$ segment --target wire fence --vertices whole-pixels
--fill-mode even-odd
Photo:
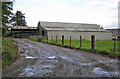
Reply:
[[[95,35],[91,36],[91,40],[84,40],[83,41],[82,36],[78,37],[79,40],[72,40],[72,36],[69,37],[69,40],[65,40],[63,35],[61,38],[63,39],[59,40],[58,37],[59,36],[52,37],[54,36],[49,37],[49,38],[48,40],[48,36],[33,36],[29,38],[34,39],[36,39],[33,41],[38,41],[51,44],[63,46],[77,49],[93,50],[98,51],[107,52],[108,53],[120,55],[119,46],[117,45],[120,45],[119,41],[115,39],[116,40],[95,40],[95,36],[93,36]]]
[[[17,37],[28,38],[34,41],[36,41],[52,44],[62,46],[71,48],[80,49],[87,50],[91,50],[105,52],[113,54],[120,55],[120,41],[116,40],[117,39],[113,40],[95,40],[95,36],[93,35],[91,36],[91,40],[85,40],[81,37],[83,36],[79,36],[78,39],[79,40],[73,40],[72,36],[70,36],[68,40],[65,40],[65,39],[64,35],[62,35],[60,40],[59,41],[58,36],[53,36],[55,37],[51,36],[50,37],[46,36],[41,36],[38,34],[27,34],[29,35],[25,34],[19,34],[21,35],[17,34],[19,35],[15,34],[17,35],[13,35],[13,37]]]

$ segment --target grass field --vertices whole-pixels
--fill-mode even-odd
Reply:
[[[114,55],[120,56],[120,52],[118,52],[118,41],[116,41],[116,51],[114,54],[114,40],[106,40],[102,41],[96,40],[95,43],[95,50],[99,52],[100,50],[100,52],[104,52]],[[86,40],[82,40],[82,45],[81,49],[87,50],[91,50],[91,41]],[[80,48],[80,41],[78,40],[72,40],[71,43],[71,47],[76,48]],[[64,46],[70,46],[70,41],[68,40],[64,40]],[[52,40],[49,40],[49,43],[54,44],[56,44],[56,41],[54,40],[50,41]],[[57,45],[62,45],[62,40],[58,40],[57,43]],[[37,39],[30,38],[30,40],[35,41],[40,41]],[[39,40],[42,42],[47,42],[47,40]]]
[[[2,41],[2,67],[4,67],[11,63],[15,60],[15,55],[16,57],[17,50],[13,44],[12,40],[10,40],[3,38]]]

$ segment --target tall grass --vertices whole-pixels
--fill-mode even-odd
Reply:
[[[13,40],[9,40],[4,38],[2,40],[2,67],[4,67],[15,61],[15,57],[17,52],[17,50],[14,45],[12,41]]]

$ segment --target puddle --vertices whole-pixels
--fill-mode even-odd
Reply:
[[[108,72],[103,70],[102,68],[97,67],[95,68],[94,68],[93,72],[96,74],[101,75],[112,76],[116,76],[117,77],[118,76],[118,72]]]
[[[52,59],[55,59],[57,57],[55,56],[50,56],[46,58]]]
[[[54,71],[50,70],[52,69],[56,66],[54,65],[39,65],[37,66],[28,66],[24,69],[23,69],[21,74],[20,72],[20,76],[31,77],[34,75],[40,74],[41,72],[41,76],[43,74],[44,76],[44,73],[49,73]]]
[[[27,45],[29,46],[28,47],[33,48],[35,47],[31,45]]]
[[[32,70],[32,68],[25,68],[24,71],[28,72]]]
[[[59,61],[57,60],[45,60],[49,62],[53,62],[57,63]]]
[[[88,65],[92,65],[92,63],[84,63],[76,62],[79,63],[81,65],[87,66]]]
[[[84,63],[78,62],[74,60],[71,58],[66,57],[62,56],[59,56],[64,59],[72,62],[77,63],[80,65],[86,66],[87,65],[92,65],[92,63]]]
[[[99,62],[106,63],[118,63],[118,60],[110,60],[104,61],[100,60]]]
[[[54,59],[56,59],[56,56],[50,56],[46,58],[50,60],[46,60],[46,61],[57,62],[59,61]]]
[[[58,56],[61,57],[61,58],[72,62],[76,62],[72,59],[67,57],[62,56]]]
[[[66,60],[77,63],[80,65],[86,66],[98,64],[96,63],[118,63],[118,61],[116,60],[112,60],[104,61],[100,60],[99,62],[85,63],[83,63],[76,61],[71,58],[63,56],[58,56]]]
[[[21,56],[23,56],[27,59],[37,59],[39,57],[35,57],[29,56],[27,55],[28,51],[26,51],[25,54],[21,54]]]
[[[32,72],[28,72],[30,73],[25,74],[30,77],[34,75],[34,73]]]
[[[23,68],[23,72],[19,74],[22,76],[24,76],[27,77],[25,76],[29,77],[33,76],[35,71],[37,70],[37,67],[33,66],[31,68],[30,66],[26,67],[24,70]]]
[[[38,57],[27,56],[24,58],[29,59],[37,59]]]
[[[55,65],[42,65],[43,68],[55,68]]]

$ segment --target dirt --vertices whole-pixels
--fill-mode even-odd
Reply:
[[[3,77],[117,77],[118,75],[118,61],[117,59],[113,59],[101,55],[88,52],[86,52],[70,49],[60,47],[52,45],[36,42],[31,41],[27,39],[11,39],[15,42],[13,43],[18,46],[19,53],[20,52],[21,52],[20,56],[14,63],[9,66],[5,68],[4,68],[2,73]],[[23,53],[24,52],[26,53]]]

